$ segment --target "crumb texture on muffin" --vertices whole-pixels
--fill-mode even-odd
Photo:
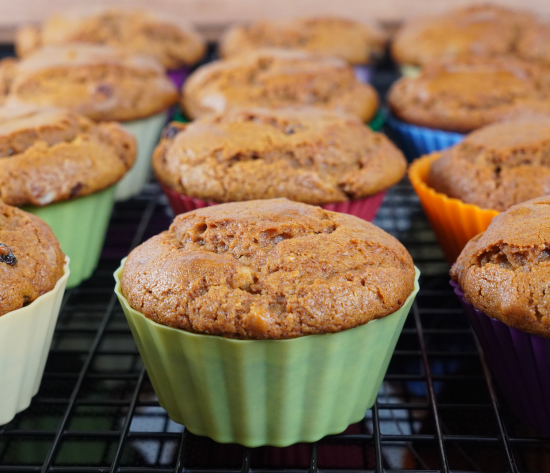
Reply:
[[[355,116],[312,109],[297,109],[273,110],[249,108],[215,115],[208,115],[189,124],[173,123],[167,127],[153,157],[153,166],[159,181],[179,193],[208,201],[225,202],[285,197],[297,201],[318,205],[362,198],[379,192],[397,183],[405,174],[406,162],[401,152],[382,134],[373,132]]]
[[[359,82],[354,75],[353,68],[342,59],[300,51],[267,48],[248,52],[231,59],[215,61],[201,67],[190,76],[183,86],[182,105],[189,117],[196,118],[208,113],[223,112],[233,108],[252,106],[272,108],[305,105],[351,113],[368,122],[373,118],[378,108],[378,98],[373,86]]]
[[[475,131],[466,137],[462,142],[438,154],[442,156],[431,164],[429,176],[429,185],[437,191],[467,203],[475,204],[483,208],[503,211],[516,204],[544,195],[550,194],[550,117],[535,119],[530,119],[493,124]]]
[[[516,205],[494,218],[487,230],[473,238],[464,249],[451,270],[451,277],[460,284],[468,301],[479,310],[496,319],[510,326],[526,332],[550,338],[550,197],[544,196]]]
[[[226,204],[202,209],[177,216],[169,230],[154,237],[132,251],[125,264],[121,282],[122,291],[130,306],[155,322],[197,333],[245,339],[286,339],[304,335],[337,332],[358,326],[392,313],[401,308],[414,288],[414,267],[410,255],[398,241],[377,227],[358,218],[282,199]]]
[[[133,165],[136,154],[135,138],[118,123],[95,123],[69,110],[15,103],[0,107],[0,200],[11,205],[45,205],[94,193],[118,182]]]
[[[63,274],[64,258],[58,242],[50,228],[42,220],[37,217],[0,202],[0,316],[29,304],[42,295],[52,290]]]
[[[384,51],[386,38],[382,31],[373,24],[368,25],[354,20],[336,17],[326,16],[267,21],[263,20],[257,21],[249,25],[237,25],[231,28],[225,33],[220,42],[220,54],[225,58],[236,56],[246,51],[268,47],[291,49],[299,49],[324,54],[341,58],[353,64],[367,64],[381,57]]]

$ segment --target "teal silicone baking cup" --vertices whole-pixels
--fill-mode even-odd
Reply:
[[[67,284],[68,288],[76,286],[86,279],[90,277],[97,266],[100,256],[114,202],[116,184],[102,191],[74,199],[55,203],[44,206],[24,206],[24,210],[40,217],[51,227],[59,242],[63,251],[71,260],[71,273]]]
[[[403,326],[419,287],[417,269],[414,289],[402,308],[392,314],[352,329],[333,334],[313,335],[287,340],[237,340],[192,333],[157,324],[129,306],[120,289],[120,280],[125,260],[114,274],[116,283],[115,291],[125,314],[161,406],[166,409],[171,419],[186,426],[192,433],[209,437],[220,443],[236,443],[249,447],[268,445],[282,447],[301,442],[314,442],[327,435],[340,433],[350,425],[363,419],[366,410],[373,405]]]

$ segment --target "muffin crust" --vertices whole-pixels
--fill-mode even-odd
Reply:
[[[29,304],[42,295],[53,289],[63,274],[64,256],[53,233],[46,223],[37,217],[5,204],[0,201],[0,316]]]
[[[464,249],[451,270],[451,277],[461,285],[467,300],[479,310],[504,323],[525,332],[550,338],[550,292],[547,287],[550,276],[550,197],[544,196],[516,205],[494,218],[487,230],[473,238]]]
[[[390,314],[402,307],[414,287],[414,267],[409,254],[398,241],[375,226],[358,218],[282,199],[275,199],[218,205],[179,215],[168,230],[152,238],[131,252],[125,264],[121,282],[122,291],[131,307],[158,323],[192,332],[244,339],[284,339],[313,334],[337,332],[358,326]]]

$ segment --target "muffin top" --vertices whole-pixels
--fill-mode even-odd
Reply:
[[[232,108],[255,106],[272,108],[305,105],[351,113],[366,121],[373,119],[378,107],[378,98],[375,91],[370,85],[359,82],[355,77],[352,67],[341,59],[306,52],[280,49],[263,49],[244,53],[235,58],[213,62],[201,67],[191,75],[184,85],[182,103],[188,116],[196,118],[207,113],[222,112]]]
[[[487,58],[473,56],[452,62],[431,63],[424,67],[417,78],[402,78],[393,85],[388,96],[388,102],[394,115],[407,122],[417,125],[458,132],[467,132],[496,121],[523,113],[547,112],[550,108],[550,69],[540,64],[532,63],[511,57]]]
[[[208,115],[188,124],[173,123],[167,127],[153,157],[153,166],[158,178],[163,184],[179,193],[209,201],[224,202],[284,197],[298,201],[318,205],[361,198],[374,194],[395,184],[405,175],[406,161],[401,152],[383,135],[372,131],[353,115],[314,109],[282,109],[274,110],[249,108],[225,113]]]
[[[42,107],[26,104],[10,103],[0,107],[0,200],[12,205],[44,205],[93,193],[112,185],[119,181],[133,164],[136,153],[135,138],[118,123],[95,123],[69,110],[50,107]]]
[[[465,247],[451,271],[451,277],[461,285],[467,300],[479,310],[496,319],[510,326],[522,331],[550,338],[550,291],[548,291],[548,282],[550,278],[550,197],[544,196],[516,205],[494,218],[486,231],[473,238]]]
[[[57,240],[48,225],[36,216],[7,205],[0,201],[0,316],[29,304],[42,295],[52,290],[64,272],[64,257]]]
[[[397,240],[372,224],[356,217],[282,199],[272,199],[218,205],[179,215],[168,230],[152,238],[132,251],[125,264],[120,286],[131,307],[158,323],[192,332],[244,339],[288,339],[304,335],[337,332],[355,327],[390,314],[402,307],[414,288],[414,267],[410,255]]]
[[[423,66],[434,60],[451,60],[464,55],[495,55],[513,53],[519,40],[524,32],[530,29],[535,22],[532,16],[522,11],[512,10],[497,5],[483,4],[459,8],[440,15],[424,17],[410,21],[399,30],[394,39],[391,50],[394,60],[399,63],[419,66]]]
[[[173,69],[197,62],[205,54],[205,43],[192,26],[183,19],[166,14],[142,10],[128,10],[117,8],[92,7],[70,10],[57,13],[46,20],[41,27],[27,26],[17,31],[15,42],[16,51],[19,57],[27,56],[43,46],[58,46],[76,42],[102,44],[123,48],[133,53],[143,54],[154,57],[166,68]]]
[[[525,30],[517,45],[517,54],[524,58],[542,62],[546,64],[550,64],[550,23],[537,23]]]
[[[0,93],[4,94],[4,99],[16,99],[21,102],[69,108],[94,120],[104,120],[127,121],[146,117],[161,112],[177,101],[178,95],[174,85],[166,76],[162,65],[152,57],[127,53],[123,50],[109,46],[76,44],[64,46],[48,46],[19,61],[10,58],[0,61]]]
[[[263,20],[257,21],[250,25],[237,25],[228,30],[220,41],[220,54],[226,58],[238,55],[246,51],[269,47],[289,49],[299,49],[324,54],[341,58],[352,64],[366,64],[372,62],[383,55],[386,37],[380,29],[373,25],[367,25],[354,20],[335,17],[310,17],[273,21]]]

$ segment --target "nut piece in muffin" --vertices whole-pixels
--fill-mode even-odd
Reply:
[[[486,209],[503,211],[514,205],[536,197],[550,194],[550,117],[506,122],[493,124],[471,133],[461,143],[439,153],[441,157],[431,164],[428,183],[436,191]]]
[[[167,69],[174,69],[197,62],[205,54],[205,42],[190,24],[181,18],[157,12],[116,8],[92,7],[59,12],[46,19],[40,27],[26,26],[17,31],[15,42],[16,51],[19,57],[25,57],[33,53],[42,46],[58,46],[76,42],[102,44],[123,48],[133,53],[142,54],[154,57]]]
[[[470,55],[497,55],[513,53],[522,34],[529,30],[535,22],[534,18],[526,12],[509,9],[498,5],[484,4],[458,8],[443,14],[415,19],[405,24],[398,32],[393,41],[391,51],[394,60],[400,64],[416,66],[423,66],[433,61],[446,60],[453,60],[459,56]]]
[[[487,230],[473,238],[464,249],[450,273],[453,280],[458,282],[465,294],[466,299],[477,309],[509,326],[525,332],[550,338],[550,293],[548,289],[550,277],[550,197],[544,196],[514,206],[494,218]]]
[[[305,335],[337,332],[355,327],[390,314],[401,308],[414,288],[414,267],[410,255],[398,241],[377,227],[358,218],[283,199],[224,204],[179,215],[168,230],[152,238],[131,252],[125,264],[121,281],[122,291],[131,307],[158,323],[192,332],[244,339],[287,339]]]
[[[118,123],[95,123],[69,110],[50,107],[42,107],[25,104],[11,103],[0,108],[0,200],[12,205],[44,205],[97,192],[118,182],[133,164],[136,153],[135,138]]]
[[[468,132],[494,122],[523,113],[547,113],[550,108],[550,69],[540,64],[532,63],[511,57],[485,58],[477,56],[451,62],[431,63],[422,69],[421,74],[416,78],[403,78],[395,83],[389,91],[388,102],[394,115],[403,121],[424,127],[460,132]]]
[[[4,99],[15,99],[20,102],[69,108],[94,120],[128,121],[148,117],[164,110],[177,101],[178,96],[176,88],[166,76],[162,65],[152,57],[127,53],[125,50],[103,45],[76,44],[65,46],[48,46],[19,61],[9,58],[0,62],[0,91],[5,93]]]
[[[35,216],[0,202],[0,316],[23,307],[31,303],[40,296],[52,290],[59,279],[63,276],[65,259],[58,242],[48,225]]]
[[[384,51],[386,38],[380,29],[374,25],[368,25],[354,20],[328,16],[326,17],[313,17],[271,21],[267,20],[257,21],[250,25],[237,25],[228,30],[220,41],[220,53],[222,57],[227,58],[232,57],[247,51],[269,47],[289,49],[299,49],[341,58],[352,64],[368,64],[381,57]]]
[[[231,59],[218,61],[202,66],[190,76],[183,86],[182,105],[189,117],[196,118],[209,113],[220,113],[230,109],[251,106],[272,108],[304,105],[352,113],[367,122],[373,118],[378,108],[378,98],[376,92],[370,85],[359,82],[355,77],[352,67],[343,60],[307,52],[278,49],[262,49],[243,54]]]
[[[153,167],[160,182],[178,193],[208,201],[225,202],[284,197],[301,202],[319,205],[363,198],[381,191],[397,183],[406,173],[406,161],[401,152],[383,135],[372,131],[353,115],[307,108],[267,110],[250,108],[205,116],[189,124],[172,123],[166,128],[162,139],[153,156]]]

